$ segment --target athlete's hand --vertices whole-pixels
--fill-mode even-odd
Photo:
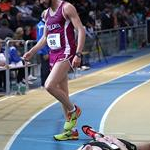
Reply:
[[[32,58],[33,54],[31,51],[26,52],[23,56],[23,59],[27,61],[28,61]]]
[[[72,64],[72,66],[76,68],[76,67],[80,67],[81,62],[81,58],[80,58],[77,56],[76,55],[73,59]]]

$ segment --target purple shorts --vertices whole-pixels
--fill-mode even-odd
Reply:
[[[56,62],[62,61],[65,60],[69,60],[71,64],[72,62],[72,61],[75,55],[75,51],[72,52],[74,53],[68,54],[64,54],[64,51],[58,51],[54,50],[56,51],[50,51],[50,55],[49,59],[50,57],[49,62],[51,70],[52,69]]]

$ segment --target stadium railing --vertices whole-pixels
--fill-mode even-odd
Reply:
[[[25,82],[27,90],[29,89],[28,80],[28,68],[31,67],[35,67],[39,64],[37,63],[36,62],[34,58],[33,61],[29,62],[31,63],[24,62],[24,65],[20,66],[15,66],[11,67],[9,64],[9,51],[10,43],[14,42],[18,42],[21,43],[23,51],[22,50],[22,54],[29,50],[30,48],[31,47],[37,42],[33,40],[23,41],[25,40],[9,40],[7,41],[2,41],[4,45],[5,49],[6,64],[5,67],[1,68],[0,67],[0,72],[3,71],[5,71],[6,87],[6,93],[5,91],[6,95],[12,94],[11,93],[11,82],[10,73],[11,71],[15,71],[21,68],[24,68],[25,70],[25,81],[27,82]]]
[[[135,51],[136,53],[136,50],[146,44],[147,40],[147,34],[146,25],[139,25],[141,26],[136,26],[120,28],[115,29],[103,30],[98,30],[94,32],[93,37],[93,38],[86,36],[86,40],[85,44],[84,51],[88,52],[89,56],[89,61],[92,62],[99,61],[107,57],[115,55],[124,54],[122,53],[127,54],[128,52]]]

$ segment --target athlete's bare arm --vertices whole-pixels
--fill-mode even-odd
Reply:
[[[66,2],[64,5],[63,10],[64,10],[64,14],[66,18],[70,19],[74,27],[78,32],[78,39],[77,52],[82,52],[84,46],[85,40],[85,30],[83,26],[79,17],[75,8],[72,4]]]
[[[43,36],[41,38],[34,47],[33,47],[27,52],[23,55],[23,58],[26,60],[32,59],[31,58],[35,53],[46,45],[46,44],[47,30],[46,25],[45,25],[43,33]]]
[[[31,50],[34,52],[36,52],[40,49],[46,45],[46,44],[47,30],[45,25],[43,35],[39,41]]]

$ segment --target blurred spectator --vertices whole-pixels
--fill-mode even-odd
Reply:
[[[78,12],[80,17],[83,24],[84,25],[86,26],[87,22],[88,24],[89,18],[89,13],[91,9],[91,3],[88,1],[84,0],[80,0],[80,2],[79,0],[77,4],[76,2],[77,13]]]
[[[0,38],[0,66],[3,67],[6,65],[6,60],[3,47],[2,48],[3,42],[2,38],[1,40]]]
[[[145,23],[146,11],[146,4],[145,6],[146,2],[143,0],[138,0],[134,3],[136,4],[133,6],[137,14],[137,16],[139,20],[139,24],[141,24]]]
[[[114,19],[112,11],[112,8],[111,8],[107,6],[103,11],[101,14],[101,30],[103,30],[110,29],[114,27]]]
[[[22,61],[21,57],[24,52],[24,42],[22,41],[14,41],[16,42],[12,42],[12,43],[9,50],[11,51],[9,51],[10,53],[10,59],[11,59],[10,61],[12,66],[14,66],[15,64],[16,67],[21,66],[23,65],[23,61]],[[13,40],[23,40],[24,31],[22,27],[18,27],[16,30],[16,36],[14,36]],[[31,75],[31,69],[29,66],[28,71],[28,75],[29,73],[28,80],[36,80],[37,78],[38,77],[33,77],[35,76]],[[18,72],[20,75],[20,79],[18,79],[18,83],[23,77],[24,80],[24,69],[21,69],[23,70]],[[29,84],[33,84],[33,83],[29,81]]]
[[[18,27],[15,32],[14,35],[13,39],[16,40],[23,40],[24,33],[24,29],[22,27]]]
[[[119,27],[132,26],[147,23],[145,22],[146,18],[146,17],[150,16],[150,10],[149,12],[150,5],[150,1],[144,0],[65,0],[70,2],[75,6],[83,24],[87,27],[91,26],[97,29],[109,29]],[[0,20],[6,19],[9,22],[8,27],[14,31],[19,27],[22,26],[23,28],[26,26],[31,26],[31,37],[32,39],[36,39],[36,30],[35,26],[38,22],[40,19],[40,15],[43,10],[49,6],[43,5],[41,5],[39,0],[2,0],[0,3]],[[94,14],[95,15],[94,20],[92,16],[92,15]],[[26,36],[25,39],[29,39]]]
[[[150,8],[147,8],[146,18],[149,18],[150,16]]]
[[[23,38],[25,41],[29,40],[33,40],[31,34],[31,26],[25,26],[24,29],[24,34]]]
[[[45,82],[49,74],[50,70],[49,67],[50,69],[49,64],[49,52],[50,48],[46,45],[46,46],[42,48],[42,49],[38,51],[39,56],[40,54],[41,68],[41,86],[44,87]],[[44,10],[43,13],[42,13],[40,22],[37,24],[37,40],[38,42],[41,38],[42,37],[45,23],[44,16]]]
[[[39,0],[35,0],[35,4],[34,2],[32,10],[32,15],[33,17],[38,19],[39,20],[40,20],[43,9],[43,8],[40,4]]]
[[[36,40],[37,35],[35,34],[37,33],[36,30],[36,24],[35,26],[31,26],[31,33],[30,31],[32,40]]]
[[[126,16],[127,20],[126,18],[127,24],[129,26],[134,26],[138,25],[137,18],[133,11],[129,8],[126,10]]]
[[[2,20],[3,22],[4,19],[8,21],[9,26],[8,26],[10,29],[10,17],[5,13],[4,12],[1,16],[1,18],[0,25]]]
[[[118,11],[117,15],[118,25],[120,27],[124,27],[129,26],[128,22],[127,21],[127,17],[125,9],[123,8],[122,10]]]
[[[24,34],[24,30],[23,27],[18,27],[15,32],[13,38],[13,40],[25,40],[23,38]],[[19,41],[15,43],[15,45],[18,50],[21,56],[24,52],[24,46],[23,41],[21,41],[23,42]]]
[[[7,0],[0,2],[0,8],[2,12],[6,12],[10,11],[11,7],[11,0]]]
[[[27,1],[25,0],[21,0],[23,1],[20,1],[19,5],[16,6],[16,8],[17,8],[19,12],[18,15],[19,19],[23,26],[24,25],[35,25],[36,24],[38,20],[35,18],[31,16],[32,12],[32,9],[27,5]]]
[[[32,11],[29,7],[28,8],[27,1],[25,0],[21,0],[23,1],[20,1],[19,5],[16,6],[16,7],[19,11],[21,13],[22,17],[26,17],[25,18],[31,15]]]
[[[3,41],[6,37],[13,37],[13,31],[9,28],[9,24],[7,20],[8,19],[3,19],[1,22],[0,33],[0,37]]]
[[[11,67],[18,67],[23,66],[23,63],[18,51],[16,47],[15,46],[15,42],[10,42],[9,53],[9,63]]]
[[[0,21],[2,18],[2,12],[0,8]]]
[[[23,83],[27,82],[25,80],[25,72],[24,68],[21,67],[25,64],[24,63],[21,58],[20,53],[18,50],[16,45],[18,45],[18,42],[16,41],[10,41],[9,48],[9,52],[8,50],[9,54],[9,66],[15,68],[15,67],[19,68],[17,70],[17,83]],[[29,74],[28,78],[31,80],[31,78],[38,79]],[[10,40],[14,40],[10,38],[6,38],[5,40],[7,41]],[[30,81],[28,81],[29,84],[34,84]],[[30,73],[30,68],[29,71]]]
[[[20,20],[19,18],[21,17],[17,14],[20,14],[17,12],[19,12],[17,8],[16,7],[12,5],[12,6],[9,13],[10,21],[10,27],[14,32],[18,26],[19,27],[21,23],[20,23],[19,19]]]
[[[22,67],[23,65],[23,63],[18,51],[15,45],[16,44],[13,40],[13,42],[10,42],[9,53],[9,66],[12,67]],[[17,71],[17,83],[23,82],[23,80],[25,77],[25,73],[24,68],[19,68]],[[8,40],[7,38],[6,40]]]
[[[3,69],[6,65],[6,58],[4,54],[4,51],[2,45],[2,39],[0,39],[0,69],[1,69]],[[6,87],[5,71],[3,71],[1,70],[0,73],[0,92],[4,92]]]

